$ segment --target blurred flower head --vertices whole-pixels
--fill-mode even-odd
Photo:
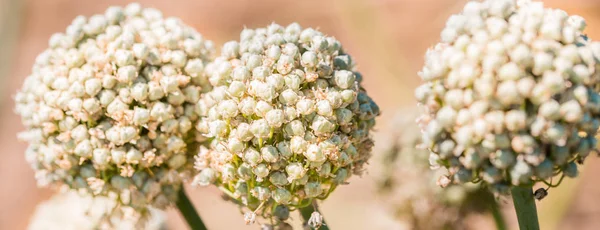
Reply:
[[[600,96],[598,92],[598,61],[600,57],[600,43],[590,41],[583,33],[586,23],[580,16],[570,16],[563,10],[544,8],[544,3],[526,0],[487,0],[467,2],[462,13],[450,17],[441,35],[442,41],[427,52],[425,65],[419,75],[426,82],[416,90],[416,98],[427,110],[420,119],[423,131],[424,144],[431,152],[430,161],[433,165],[448,168],[450,176],[441,181],[460,183],[481,180],[496,192],[505,193],[512,186],[525,185],[540,181],[548,182],[553,176],[560,175],[574,178],[579,173],[577,168],[596,146],[596,133],[600,124]]]
[[[106,197],[94,197],[88,194],[80,194],[74,191],[68,191],[56,194],[50,199],[38,205],[30,221],[28,228],[30,230],[57,229],[74,230],[113,229],[138,229],[155,230],[166,229],[166,214],[162,211],[155,209],[149,209],[150,214],[143,217],[143,221],[138,221],[139,216],[131,216],[127,209],[117,209],[117,199]],[[123,218],[115,218],[114,210],[118,210],[120,215],[127,216]],[[145,223],[143,227],[139,226],[141,222]]]
[[[276,210],[291,210],[311,204],[313,200],[324,199],[339,185],[344,184],[352,174],[361,174],[364,165],[370,157],[373,144],[370,132],[375,124],[375,117],[379,115],[379,109],[361,86],[361,75],[354,70],[354,61],[343,49],[339,41],[311,28],[303,29],[296,23],[284,27],[273,23],[266,28],[246,29],[241,32],[240,41],[227,42],[223,47],[220,57],[206,67],[209,82],[214,88],[202,97],[197,107],[202,117],[196,128],[213,140],[208,148],[202,148],[196,159],[196,167],[199,171],[193,182],[199,185],[215,184],[229,196],[255,213],[269,219],[286,220],[288,215],[280,216]]]
[[[148,205],[163,209],[177,199],[177,194],[183,180],[191,176],[197,132],[192,128],[198,117],[195,111],[195,103],[199,100],[201,91],[211,89],[202,71],[214,52],[212,43],[203,39],[200,34],[176,18],[163,18],[162,13],[156,9],[144,8],[135,3],[124,7],[109,7],[105,13],[90,17],[78,16],[67,28],[65,33],[56,33],[50,38],[49,48],[37,57],[31,73],[15,97],[16,113],[20,115],[26,130],[18,136],[29,143],[25,157],[35,171],[39,185],[64,184],[73,189],[85,191],[96,196],[119,196],[118,202],[144,214]]]
[[[426,149],[418,148],[423,144],[418,125],[415,121],[418,117],[417,108],[410,108],[414,111],[404,110],[397,115],[391,127],[392,132],[387,136],[391,139],[386,141],[385,152],[381,166],[383,173],[378,189],[385,201],[385,208],[392,211],[385,213],[400,221],[409,229],[462,229],[466,227],[463,220],[470,214],[486,211],[490,206],[490,202],[496,202],[490,192],[479,185],[471,183],[450,185],[443,188],[439,186],[438,178],[449,173],[445,168],[431,169],[428,160],[429,153]]]

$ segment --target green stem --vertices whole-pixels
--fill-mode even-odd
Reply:
[[[494,220],[496,227],[497,230],[506,230],[506,223],[504,218],[501,212],[500,207],[496,201],[494,199],[490,204],[490,211],[494,219]]]
[[[536,206],[532,188],[531,186],[526,187],[522,187],[515,186],[511,190],[513,200],[518,220],[520,230],[539,230],[539,224],[537,214]]]
[[[207,229],[194,207],[188,198],[185,192],[183,187],[181,187],[178,197],[178,202],[177,200],[176,205],[182,215],[192,230],[207,230]]]
[[[313,205],[309,205],[307,206],[299,209],[299,210],[303,219],[303,224],[304,226],[308,226],[308,222],[313,212],[317,211],[318,212],[320,211]],[[322,230],[329,230],[328,224],[327,226],[324,219],[323,218],[322,225],[320,228],[317,229]]]

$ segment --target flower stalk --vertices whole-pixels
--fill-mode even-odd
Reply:
[[[511,192],[519,225],[519,229],[524,230],[540,230],[539,225],[536,207],[535,200],[533,195],[533,191],[531,186],[523,187],[525,186],[516,186],[511,189]]]
[[[491,202],[490,202],[489,207],[491,215],[492,214],[494,221],[497,230],[505,230],[507,229],[505,220],[502,214],[501,209],[497,202],[495,201]]]
[[[182,215],[189,226],[193,230],[205,230],[207,229],[203,222],[201,218],[195,209],[194,205],[191,202],[187,196],[183,187],[179,191],[178,201],[177,199],[176,205]]]

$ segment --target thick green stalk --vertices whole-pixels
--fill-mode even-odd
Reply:
[[[531,186],[525,187],[520,187],[516,186],[511,189],[512,196],[518,220],[520,230],[539,230],[539,224],[537,214],[536,206],[532,188]]]
[[[309,205],[307,206],[299,209],[300,212],[303,219],[303,223],[306,227],[308,224],[308,222],[312,214],[312,213],[316,211],[320,213],[318,209],[313,205]],[[329,230],[328,224],[327,226],[323,217],[322,224],[322,226],[317,230]]]
[[[207,230],[207,229],[197,212],[195,208],[188,198],[185,192],[183,187],[179,190],[178,200],[176,205],[182,215],[192,230]]]
[[[501,211],[500,207],[496,201],[494,199],[490,204],[489,208],[492,215],[493,216],[496,227],[497,230],[506,230],[506,223]]]

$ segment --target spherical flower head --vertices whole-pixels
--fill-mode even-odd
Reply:
[[[240,41],[231,41],[224,44],[221,55],[206,67],[208,78],[214,89],[201,97],[197,107],[203,117],[195,128],[212,139],[210,148],[202,150],[197,157],[198,175],[195,179],[195,184],[204,185],[213,183],[252,211],[268,218],[274,215],[270,212],[278,205],[301,207],[311,204],[313,199],[325,199],[338,185],[345,184],[351,174],[360,174],[370,156],[373,143],[370,133],[375,123],[375,117],[379,115],[379,108],[361,86],[361,75],[354,71],[352,58],[344,51],[339,41],[310,28],[304,29],[295,23],[285,27],[273,23],[266,28],[245,29],[241,32]]]
[[[585,22],[580,16],[570,16],[563,10],[544,8],[543,3],[526,0],[481,1],[468,2],[462,13],[451,16],[441,34],[442,42],[427,52],[425,65],[419,75],[426,82],[416,90],[417,101],[427,110],[420,119],[426,147],[431,151],[430,160],[433,165],[447,167],[450,173],[448,180],[455,183],[482,181],[496,192],[505,193],[512,186],[527,185],[541,181],[548,182],[551,177],[558,175],[573,177],[577,176],[577,167],[595,148],[597,141],[595,136],[600,124],[600,100],[596,67],[600,56],[600,43],[590,41],[583,33]]]
[[[160,210],[151,208],[149,215],[141,216],[132,215],[130,208],[119,208],[116,197],[94,197],[89,194],[81,194],[74,191],[66,191],[54,195],[48,200],[38,205],[29,223],[28,229],[32,230],[53,229],[79,229],[83,230],[104,229],[139,229],[154,230],[165,229],[167,226],[166,213]],[[115,218],[114,211],[117,210],[119,215],[124,216],[123,218]],[[145,218],[141,221],[136,218]]]
[[[137,3],[124,7],[111,7],[104,13],[87,18],[83,16],[76,17],[64,33],[54,34],[50,39],[49,48],[37,57],[31,73],[15,97],[16,113],[20,115],[26,129],[19,137],[29,143],[26,158],[35,171],[38,182],[42,185],[67,184],[71,189],[83,190],[98,196],[119,195],[122,205],[129,206],[143,213],[148,205],[163,209],[175,200],[183,179],[190,177],[193,167],[194,145],[197,135],[193,127],[199,116],[195,111],[195,105],[202,91],[211,89],[203,72],[204,66],[210,61],[213,50],[212,43],[203,39],[200,34],[176,18],[163,18],[161,11],[150,8],[143,9]]]
[[[388,216],[405,224],[412,229],[462,229],[466,227],[463,219],[472,214],[479,214],[488,210],[490,202],[496,202],[493,196],[489,191],[478,184],[469,183],[463,184],[450,184],[442,188],[439,183],[445,183],[437,179],[442,175],[447,175],[448,171],[444,168],[431,169],[428,158],[429,152],[421,147],[423,143],[420,134],[419,127],[415,121],[418,117],[418,108],[409,108],[399,112],[392,123],[386,136],[391,139],[385,141],[384,152],[380,167],[382,171],[381,180],[378,187],[387,214],[392,213],[392,215]]]

